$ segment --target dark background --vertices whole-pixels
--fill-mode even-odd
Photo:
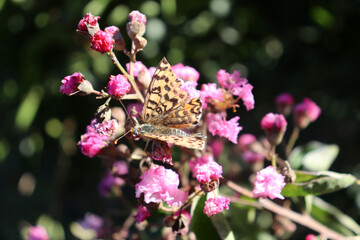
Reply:
[[[147,32],[148,46],[138,57],[146,66],[155,66],[164,55],[173,64],[181,62],[197,69],[201,74],[200,83],[215,81],[216,72],[221,68],[231,72],[239,69],[253,86],[256,104],[254,110],[246,112],[243,107],[237,112],[244,133],[262,134],[259,124],[262,117],[269,111],[274,111],[274,96],[285,91],[290,92],[298,103],[304,97],[309,97],[321,106],[322,113],[319,119],[302,132],[298,144],[314,139],[327,143],[337,143],[340,147],[340,154],[330,170],[353,174],[360,178],[359,103],[359,30],[360,2],[352,0],[344,1],[233,1],[224,0],[204,1],[176,0],[162,1],[71,1],[1,0],[0,5],[0,54],[0,108],[0,239],[20,239],[19,229],[26,223],[34,225],[40,215],[47,214],[62,224],[67,236],[71,236],[68,227],[70,223],[82,218],[85,212],[101,213],[104,203],[97,194],[97,186],[104,169],[98,159],[90,159],[80,154],[76,144],[100,102],[92,96],[82,97],[69,97],[58,93],[62,78],[79,70],[99,90],[105,86],[109,75],[118,73],[107,57],[91,50],[88,42],[75,33],[78,21],[89,11],[100,16],[100,28],[116,24],[126,38],[125,24],[129,11],[138,9],[148,16]],[[322,197],[356,220],[360,220],[360,195],[358,186]],[[119,59],[124,63],[125,58],[119,53]]]

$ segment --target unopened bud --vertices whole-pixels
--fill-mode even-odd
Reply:
[[[302,129],[306,128],[309,124],[310,122],[314,122],[319,116],[321,114],[321,110],[319,106],[309,98],[304,98],[303,102],[300,103],[295,106],[293,112],[294,122],[295,126],[296,126]]]
[[[79,22],[77,28],[77,32],[88,38],[92,37],[96,32],[100,30],[100,28],[98,22],[98,20],[101,18],[98,16],[93,16],[89,11]]]
[[[146,28],[146,16],[138,11],[132,11],[129,15],[129,21],[127,24],[127,32],[129,37],[133,40],[137,37],[135,36],[140,36],[140,37],[144,35]]]
[[[269,113],[265,115],[261,121],[261,127],[265,132],[267,140],[273,145],[277,145],[281,143],[282,140],[287,127],[287,123],[283,115],[279,114]]]
[[[114,43],[114,49],[120,51],[122,51],[125,47],[125,41],[121,33],[119,28],[115,26],[109,26],[111,27],[106,27],[104,31],[110,34],[113,38],[115,42]]]
[[[277,112],[284,115],[285,116],[287,116],[291,113],[292,107],[294,103],[294,98],[288,93],[283,93],[279,95],[275,98]]]
[[[136,36],[134,40],[134,43],[137,51],[139,51],[143,49],[147,44],[147,40],[144,37]]]

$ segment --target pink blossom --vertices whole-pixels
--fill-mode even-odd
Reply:
[[[239,142],[238,144],[241,150],[242,151],[246,151],[252,143],[256,142],[256,137],[252,134],[244,134],[240,135],[238,142]]]
[[[88,32],[88,28],[87,28],[86,24],[93,26],[96,26],[98,24],[98,20],[101,18],[98,16],[93,16],[89,11],[79,22],[77,28],[77,30],[84,32]]]
[[[282,188],[287,184],[284,181],[284,176],[278,173],[277,172],[272,166],[267,166],[269,167],[265,168],[258,172],[254,183],[253,194],[255,198],[260,198],[258,197],[264,198],[268,197],[272,199],[278,198],[280,199],[284,199],[284,196],[281,195]]]
[[[49,238],[48,234],[46,230],[43,226],[39,225],[32,227],[29,228],[29,230],[27,240],[49,240]]]
[[[121,33],[119,28],[115,26],[109,26],[104,29],[104,31],[110,34],[114,40],[114,49],[118,50],[119,51],[123,50],[125,47],[125,41]]]
[[[112,172],[117,175],[124,175],[128,174],[129,168],[128,169],[128,164],[123,161],[116,161],[115,163],[114,161],[112,168]]]
[[[208,154],[205,154],[200,157],[199,157],[192,161],[189,161],[188,163],[190,171],[194,172],[195,171],[195,167],[199,165],[202,165],[207,164],[211,162],[214,162],[214,159],[212,155]],[[196,174],[193,175],[196,176]]]
[[[262,118],[261,123],[261,128],[265,131],[267,139],[272,145],[278,145],[282,140],[287,127],[287,122],[284,116],[281,114],[268,113]]]
[[[198,85],[197,82],[189,81],[185,81],[187,82],[184,82],[180,88],[181,89],[189,93],[189,97],[192,98],[196,98],[200,97],[200,91],[198,90],[196,90],[196,86]]]
[[[136,22],[141,23],[146,24],[147,20],[145,15],[136,10],[135,10],[131,12],[130,12],[128,16],[128,20],[131,21],[138,21]]]
[[[216,181],[221,178],[222,178],[222,166],[217,163],[213,161],[206,164],[200,164],[196,165],[194,169],[193,174],[196,178],[198,182],[203,183],[208,183],[212,181]]]
[[[98,122],[98,120],[96,118],[91,121],[90,125],[87,126],[87,132],[93,132],[109,137],[113,136],[115,134],[119,124],[117,120],[116,119],[112,119],[108,121]]]
[[[95,132],[89,132],[81,136],[81,140],[78,143],[83,154],[91,158],[100,153],[102,148],[106,147],[108,143],[106,142],[109,138],[108,136],[99,134]]]
[[[85,215],[83,220],[77,222],[81,225],[82,228],[87,229],[92,229],[96,232],[98,233],[98,237],[101,231],[104,221],[101,217],[95,214],[88,212]]]
[[[189,66],[185,66],[181,63],[171,66],[172,69],[179,78],[185,81],[193,81],[197,82],[200,76],[199,72],[194,69],[194,68]]]
[[[207,84],[203,84],[200,93],[200,97],[202,101],[202,108],[205,109],[207,108],[207,104],[213,100],[216,100],[220,102],[224,101],[224,93],[223,95],[222,89],[218,89],[215,83],[211,83]]]
[[[318,118],[321,113],[321,110],[319,106],[309,98],[304,98],[302,102],[296,105],[293,110],[294,114],[294,119],[295,125],[301,128],[303,128],[307,127],[310,122],[314,122]]]
[[[215,198],[210,198],[205,202],[204,213],[209,217],[210,217],[221,212],[225,209],[227,210],[229,209],[230,199],[226,197],[220,196],[219,196]]]
[[[237,96],[241,98],[243,101],[243,103],[247,110],[248,111],[252,109],[254,109],[255,102],[254,97],[252,93],[253,86],[251,84],[247,83],[247,84],[239,86],[238,86],[232,90],[232,93]]]
[[[129,83],[124,75],[119,74],[115,76],[110,76],[110,81],[108,82],[107,89],[108,94],[116,98],[120,98],[126,94],[130,91],[131,87],[130,83]]]
[[[245,162],[252,163],[257,162],[264,161],[265,157],[264,154],[263,154],[259,152],[255,152],[251,150],[245,150],[242,154],[242,158]]]
[[[218,158],[223,151],[224,147],[224,145],[223,141],[219,140],[214,140],[208,144],[211,147],[213,155],[216,158]]]
[[[276,96],[275,100],[277,111],[277,112],[286,116],[291,112],[291,109],[294,103],[294,99],[291,94],[290,94],[286,92]]]
[[[151,216],[151,214],[147,209],[147,208],[141,205],[138,205],[138,211],[136,215],[134,215],[135,220],[139,223],[144,221],[146,219]]]
[[[136,192],[136,197],[139,198],[142,192],[144,195],[144,201],[147,203],[153,202],[157,203],[163,200],[171,207],[178,207],[184,202],[188,194],[178,189],[179,181],[179,176],[172,170],[166,169],[162,166],[157,166],[153,165],[140,177],[141,181],[135,186]]]
[[[208,113],[207,118],[209,131],[213,136],[218,135],[218,136],[227,138],[227,139],[236,144],[237,144],[238,136],[239,133],[242,129],[242,127],[239,127],[238,123],[239,117],[235,117],[231,119],[228,121],[224,120],[221,114],[212,113]]]
[[[78,87],[85,79],[83,75],[79,72],[75,72],[74,74],[67,76],[61,81],[62,83],[62,85],[60,87],[60,92],[64,94],[69,95],[76,93],[78,91],[79,91]]]
[[[230,74],[225,71],[227,70],[221,69],[217,72],[216,76],[221,86],[226,89],[229,88],[230,84],[229,85]]]
[[[142,72],[147,72],[148,70],[146,66],[140,61],[136,61],[133,65],[133,75],[134,77],[138,77],[139,73]],[[130,73],[130,63],[128,63],[126,64],[127,72]]]
[[[305,238],[305,240],[316,240],[317,239],[315,235],[312,234],[308,234]]]
[[[165,142],[159,142],[153,141],[152,150],[152,158],[155,160],[161,161],[168,164],[173,165],[172,159],[172,155],[170,146]]]
[[[110,52],[112,51],[114,43],[114,40],[110,34],[104,31],[100,30],[99,30],[92,36],[91,41],[91,45],[92,49],[101,53]]]

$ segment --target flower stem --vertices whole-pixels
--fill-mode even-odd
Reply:
[[[271,161],[272,165],[276,170],[276,158],[275,147],[276,149],[275,145],[272,145],[271,148],[271,154],[270,152],[271,156]]]
[[[286,147],[286,156],[288,157],[290,153],[293,148],[295,143],[299,136],[300,129],[299,127],[295,127],[293,130],[292,134]]]

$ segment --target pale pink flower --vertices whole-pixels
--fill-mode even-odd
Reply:
[[[115,76],[110,76],[110,81],[108,82],[107,89],[108,94],[116,98],[120,98],[126,94],[130,91],[131,87],[130,83],[129,83],[124,75],[119,74]]]
[[[182,63],[178,63],[178,64],[171,66],[172,69],[179,78],[185,81],[193,81],[197,82],[200,76],[199,72],[197,71],[192,67],[188,66],[184,66]]]
[[[321,110],[319,106],[309,98],[304,98],[302,102],[296,105],[293,110],[294,115],[294,119],[295,125],[301,128],[303,128],[307,127],[310,122],[314,122],[318,118],[321,113]]]
[[[95,27],[98,23],[98,20],[101,18],[98,16],[93,16],[89,11],[79,22],[77,28],[77,30],[84,32],[88,32],[88,29],[86,25],[87,24]]]
[[[115,163],[114,161],[112,168],[112,172],[117,175],[124,175],[128,174],[129,170],[128,165],[126,162],[122,161],[116,161]]]
[[[230,87],[229,78],[230,80],[230,74],[225,71],[227,70],[221,69],[217,72],[216,76],[218,81],[222,87],[227,89],[228,88]]]
[[[276,96],[275,100],[277,112],[286,116],[290,114],[292,107],[294,103],[294,99],[291,94],[290,94],[286,92]]]
[[[179,183],[179,176],[172,170],[166,169],[162,166],[157,166],[153,165],[140,177],[141,181],[135,186],[136,192],[136,196],[138,199],[143,192],[144,196],[144,200],[147,204],[151,202],[158,203],[164,201],[171,207],[179,207],[184,202],[188,194],[178,189]]]
[[[104,135],[110,137],[114,135],[115,134],[119,124],[117,120],[116,119],[112,119],[108,121],[104,121],[99,123],[97,119],[96,118],[91,121],[90,125],[87,126],[87,132],[95,132],[101,135]]]
[[[220,196],[219,196],[215,198],[210,198],[206,201],[205,202],[204,213],[209,217],[210,217],[221,212],[225,209],[227,210],[229,209],[230,199],[226,197]]]
[[[212,101],[215,100],[219,101],[220,102],[224,101],[224,95],[222,91],[222,89],[218,89],[216,84],[214,83],[211,83],[207,84],[203,84],[200,92],[200,96],[202,103],[202,108],[205,109],[207,108],[207,104]]]
[[[181,89],[189,93],[189,97],[192,98],[196,98],[200,97],[200,91],[196,89],[197,84],[198,86],[197,82],[191,81],[185,81],[187,82],[182,82],[184,83],[180,86],[180,90]]]
[[[89,132],[81,136],[81,140],[78,143],[83,154],[91,158],[100,153],[102,148],[106,147],[108,145],[107,141],[109,138],[108,136],[96,133],[97,132]]]
[[[125,41],[121,33],[119,28],[115,26],[109,26],[104,29],[104,31],[110,34],[114,40],[114,49],[118,50],[119,51],[123,50],[125,47]]]
[[[255,152],[251,150],[244,150],[246,151],[242,152],[242,158],[245,162],[252,163],[257,162],[264,161],[265,157],[264,154],[263,154],[259,152]]]
[[[262,171],[257,172],[256,178],[254,183],[253,194],[255,198],[260,198],[258,197],[264,198],[268,197],[272,199],[278,198],[280,199],[284,199],[284,196],[281,195],[282,188],[287,184],[284,181],[284,176],[278,173],[274,167],[270,166],[268,166],[268,167],[261,170]]]
[[[147,209],[147,208],[141,205],[137,205],[138,211],[136,215],[134,215],[135,220],[139,223],[143,222],[146,219],[151,216],[151,214]]]
[[[46,230],[43,226],[39,225],[32,227],[29,228],[29,230],[27,240],[49,240],[49,238],[48,234]]]
[[[262,118],[261,123],[261,128],[265,131],[267,140],[273,145],[278,145],[282,140],[287,127],[287,122],[284,116],[281,114],[268,113]]]
[[[195,166],[193,173],[194,177],[196,177],[197,181],[201,183],[208,183],[212,181],[216,181],[221,178],[222,178],[222,166],[217,163],[213,161],[206,164],[199,164]]]
[[[67,76],[61,81],[62,83],[62,85],[60,87],[60,92],[64,94],[69,95],[73,94],[79,91],[78,87],[85,79],[83,75],[79,72],[75,72],[74,74]]]
[[[195,167],[199,165],[202,165],[207,164],[211,162],[214,162],[214,159],[212,155],[208,154],[205,154],[200,157],[196,158],[195,160],[191,161],[188,162],[189,168],[189,170],[193,172],[195,171]],[[194,175],[195,177],[195,174]]]
[[[88,212],[85,215],[83,220],[78,221],[82,228],[87,229],[93,229],[98,235],[98,237],[100,233],[103,225],[104,224],[104,220],[99,216],[95,214]]]
[[[147,72],[148,70],[146,66],[140,61],[136,61],[133,65],[133,75],[134,77],[138,77],[139,73],[142,72]],[[130,63],[128,63],[126,64],[127,72],[130,73]]]
[[[224,117],[220,114],[212,113],[208,113],[207,116],[208,125],[209,131],[213,136],[218,135],[218,136],[227,138],[227,139],[236,144],[237,144],[238,136],[239,133],[242,129],[242,127],[238,125],[238,120],[240,119],[239,117],[235,117],[227,121],[222,118]]]
[[[213,155],[216,158],[218,158],[223,151],[224,147],[224,145],[223,141],[217,139],[215,140],[214,140],[208,144],[211,147]]]
[[[91,41],[91,48],[103,54],[103,53],[107,52],[111,52],[113,48],[114,42],[115,42],[111,35],[105,31],[99,30],[92,36]]]
[[[252,134],[243,134],[241,135],[240,136],[238,142],[239,148],[240,146],[241,151],[246,151],[252,143],[256,142],[256,137]]]

